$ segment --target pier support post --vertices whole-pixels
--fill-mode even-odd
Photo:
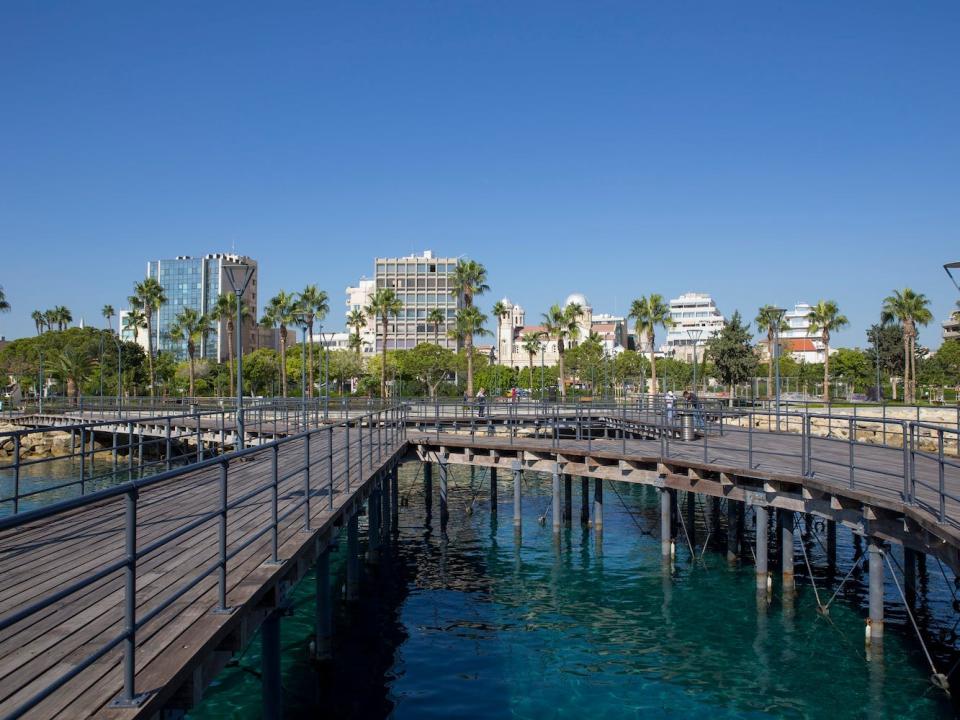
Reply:
[[[432,471],[432,463],[428,461],[423,464],[423,475],[425,511],[427,525],[432,515],[432,500],[433,494]]]
[[[601,535],[603,531],[603,480],[597,477],[594,481],[594,532]]]
[[[837,547],[836,522],[831,520],[826,520],[826,531],[827,535],[826,542],[826,550],[828,567],[831,573],[835,571],[836,567]]]
[[[563,474],[563,522],[565,527],[570,527],[572,523],[572,478],[570,474]]]
[[[449,517],[448,508],[448,474],[447,459],[445,455],[440,455],[438,459],[439,461],[439,487],[441,532],[445,532]]]
[[[585,477],[581,477],[581,513],[580,517],[581,525],[585,527],[589,525],[590,521],[589,496],[589,479]]]
[[[489,481],[490,485],[490,511],[492,515],[497,515],[498,497],[498,488],[497,467],[490,467],[490,477]]]
[[[916,551],[905,547],[903,551],[904,555],[904,564],[903,568],[904,578],[904,591],[908,604],[912,606],[916,604],[916,581],[917,555]]]
[[[737,521],[738,514],[736,503],[728,497],[727,502],[727,525],[726,548],[726,555],[728,562],[735,563],[738,558],[738,544]]]
[[[696,494],[689,490],[686,494],[686,528],[690,544],[696,548]]]
[[[719,545],[719,534],[721,510],[721,498],[714,496],[711,499],[711,517],[710,528],[713,530],[715,547]]]
[[[756,516],[756,546],[755,550],[756,560],[756,587],[758,592],[766,595],[767,589],[768,567],[768,531],[769,513],[767,507],[758,505],[754,507]]]
[[[515,535],[519,535],[522,525],[522,496],[521,491],[522,473],[520,461],[513,461],[512,466],[513,477],[514,505],[513,522]]]
[[[879,539],[871,537],[868,541],[869,602],[870,640],[871,644],[875,649],[883,640],[884,609],[883,599],[884,595],[884,563],[883,550]]]
[[[348,521],[347,528],[347,601],[354,601],[358,599],[359,595],[359,569],[358,517],[355,511],[354,511]]]
[[[262,650],[261,655],[262,698],[263,712],[262,717],[266,720],[279,720],[283,717],[281,677],[281,654],[280,623],[281,613],[279,609],[273,609],[267,616],[262,626],[261,633]]]
[[[561,527],[561,478],[559,465],[556,464],[552,476],[552,531],[555,536],[559,535]]]
[[[395,535],[399,533],[399,465],[394,465],[390,470],[388,475],[390,483],[390,531]]]
[[[672,514],[671,509],[672,501],[672,497],[669,489],[665,488],[659,489],[660,497],[661,555],[664,560],[669,561],[672,554]]]
[[[381,534],[380,519],[382,507],[381,493],[384,492],[378,481],[368,497],[367,504],[368,532],[368,545],[367,562],[371,564],[377,564],[379,557],[379,553]]]
[[[791,591],[795,588],[794,569],[794,516],[792,511],[780,510],[781,545],[782,557],[782,578],[784,591]]]
[[[316,614],[315,621],[315,657],[319,660],[325,660],[330,658],[332,631],[332,608],[329,569],[329,548],[324,548],[320,553],[316,564],[315,577]]]
[[[389,474],[385,474],[382,478],[378,494],[380,505],[379,525],[381,544],[384,545],[388,543],[389,539],[391,520],[391,488],[389,482]]]

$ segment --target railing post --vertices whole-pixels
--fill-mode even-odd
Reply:
[[[903,421],[901,425],[902,437],[903,473],[903,487],[904,501],[909,504],[913,504],[913,496],[910,480],[910,460],[907,421]]]
[[[136,588],[137,554],[137,488],[132,488],[126,493],[125,508],[125,541],[126,563],[124,570],[125,583],[124,602],[124,619],[125,627],[124,650],[124,683],[123,700],[125,704],[136,704],[135,679],[136,624]]]
[[[128,421],[128,441],[127,445],[128,451],[128,481],[133,479],[133,474],[133,421]]]
[[[278,551],[279,540],[278,535],[278,462],[279,446],[274,444],[271,460],[271,525],[272,529],[271,536],[271,563],[279,564]]]
[[[79,460],[80,468],[80,475],[81,495],[85,494],[86,471],[85,464],[86,431],[84,427],[81,427],[80,432],[80,456]]]
[[[329,426],[327,429],[328,449],[327,447],[328,475],[328,509],[333,510],[333,504],[334,483],[333,462],[333,426]]]
[[[171,422],[170,417],[167,417],[165,424],[165,458],[166,470],[170,470],[172,466],[171,457]]]
[[[228,489],[228,462],[223,460],[220,464],[219,488],[220,502],[218,536],[218,602],[217,611],[223,613],[228,612],[226,601],[227,591],[226,587],[227,579],[227,521]]]
[[[17,514],[19,510],[20,473],[21,437],[20,432],[14,435],[14,482],[13,505],[13,513]]]
[[[311,532],[310,505],[310,434],[308,431],[304,438],[304,474],[303,481],[304,503],[304,525],[303,530],[307,532]]]
[[[944,451],[944,431],[941,426],[937,431],[938,435],[938,472],[939,494],[939,506],[940,523],[946,522],[946,505],[945,482]]]
[[[855,462],[854,457],[855,437],[855,420],[851,417],[848,421],[848,434],[849,456],[849,484],[850,488],[854,488],[855,484]]]
[[[345,491],[348,495],[351,489],[350,478],[350,444],[349,435],[350,423],[348,418],[345,422],[345,441],[344,445],[345,453]]]

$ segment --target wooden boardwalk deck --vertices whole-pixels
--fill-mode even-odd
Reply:
[[[368,478],[395,459],[406,446],[399,438],[390,446],[364,442],[361,478],[357,444],[352,445],[349,469],[352,479],[351,493],[346,493],[344,429],[333,432],[334,508],[329,508],[328,432],[315,435],[311,441],[311,532],[303,532],[303,478],[304,438],[288,441],[277,453],[280,557],[284,565],[264,564],[271,557],[271,534],[267,532],[244,548],[244,544],[271,523],[271,494],[268,490],[248,499],[227,513],[227,550],[238,554],[227,563],[228,607],[251,609],[285,572],[284,567],[306,555],[354,503]],[[136,672],[137,691],[150,694],[139,710],[108,707],[122,689],[120,646],[111,651],[28,712],[27,717],[57,718],[149,716],[169,701],[171,689],[182,684],[194,658],[243,634],[243,613],[215,614],[217,575],[212,573],[145,625],[137,634]],[[0,717],[7,714],[124,630],[124,580],[122,572],[115,572],[0,632]],[[73,582],[125,558],[123,495],[36,523],[0,532],[0,617],[7,616]],[[218,561],[218,518],[214,518],[140,559],[137,569],[137,618],[142,618]],[[148,487],[140,494],[137,511],[138,551],[219,508],[220,463]],[[272,451],[268,450],[229,465],[228,503],[260,487],[269,487],[272,474]]]

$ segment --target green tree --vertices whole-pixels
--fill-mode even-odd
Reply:
[[[296,323],[298,319],[298,308],[295,297],[291,294],[282,290],[269,300],[262,317],[261,324],[269,328],[279,327],[280,345],[279,356],[285,358],[288,338],[288,326]],[[279,363],[281,392],[283,398],[287,398],[287,381],[286,362]]]
[[[39,310],[34,310],[31,314],[31,318],[35,324],[36,332],[38,336],[42,333],[46,325],[46,318],[45,313]]]
[[[10,312],[11,306],[9,302],[6,297],[5,292],[2,286],[0,286],[0,312]]]
[[[147,352],[150,393],[151,397],[155,396],[154,386],[156,379],[154,371],[154,354],[153,321],[154,315],[167,301],[164,289],[155,278],[147,278],[135,284],[134,289],[134,294],[128,298],[132,309],[142,311],[145,318],[145,325],[147,332]]]
[[[259,348],[244,356],[244,383],[249,385],[249,391],[251,395],[270,395],[275,393],[274,388],[279,379],[279,357],[277,351],[271,348]]]
[[[488,319],[477,307],[471,305],[457,310],[453,332],[455,337],[464,341],[464,348],[466,360],[467,393],[469,398],[473,396],[474,378],[474,364],[475,356],[473,350],[473,339],[475,335],[485,336],[490,334],[484,326]]]
[[[576,341],[579,336],[580,331],[578,319],[583,309],[578,303],[572,303],[562,308],[557,304],[552,305],[548,312],[543,314],[543,323],[545,335],[557,342],[559,388],[562,400],[566,398],[565,365],[565,356],[568,343]]]
[[[497,362],[504,364],[504,360],[501,356],[501,338],[502,326],[505,319],[509,322],[509,312],[504,301],[500,300],[493,305],[492,314],[496,317],[497,325],[497,329],[495,345],[495,354]],[[512,361],[508,357],[505,362],[508,364]]]
[[[351,346],[355,351],[358,358],[360,357],[362,347],[361,334],[362,330],[366,327],[367,318],[363,311],[359,309],[354,309],[348,314],[346,323],[348,328],[352,328],[354,332],[350,339]]]
[[[425,343],[420,343],[415,348],[398,354],[399,366],[404,375],[415,378],[426,386],[430,397],[435,397],[437,389],[447,376],[453,373],[457,366],[457,356],[455,352],[435,344]]]
[[[613,374],[617,383],[621,385],[638,381],[642,377],[646,377],[649,373],[649,362],[640,352],[631,350],[625,350],[615,356],[613,363]]]
[[[112,331],[112,319],[116,314],[114,307],[110,304],[105,304],[102,309],[102,316],[106,319],[107,323],[107,329]]]
[[[729,403],[733,405],[733,389],[738,384],[750,381],[756,371],[757,359],[752,347],[752,337],[739,312],[735,311],[729,321],[725,323],[723,329],[706,342],[706,355],[712,359],[715,372],[728,389]]]
[[[173,323],[169,327],[168,332],[171,339],[176,342],[185,342],[188,356],[189,382],[189,397],[195,397],[195,365],[197,344],[203,342],[203,338],[212,330],[210,320],[207,315],[199,313],[192,308],[186,307],[175,318]]]
[[[404,305],[392,288],[382,288],[377,290],[371,298],[365,311],[367,315],[379,319],[382,331],[381,342],[380,387],[381,398],[386,398],[387,357],[387,344],[389,332],[389,318],[398,316]]]
[[[483,265],[475,261],[461,258],[458,262],[450,281],[450,293],[462,299],[461,311],[473,307],[475,296],[480,295],[489,290],[487,282],[487,271]],[[466,392],[469,398],[474,397],[472,369],[472,361],[473,335],[460,333],[464,324],[458,314],[455,331],[464,344],[468,361],[467,384]],[[463,318],[471,318],[475,320],[476,316],[468,315]]]
[[[229,393],[231,397],[235,395],[233,372],[235,350],[234,345],[236,326],[236,314],[238,299],[234,292],[220,294],[217,299],[209,314],[212,321],[225,324],[225,332],[227,341],[228,357],[228,366],[231,371],[227,373]],[[253,312],[248,304],[240,302],[241,324],[253,319]]]
[[[916,401],[916,340],[919,326],[926,326],[932,319],[932,314],[929,309],[929,300],[921,293],[917,293],[907,287],[903,290],[894,290],[893,294],[885,298],[881,315],[881,323],[888,324],[895,321],[899,322],[903,329],[904,381],[904,401],[909,404]]]
[[[346,381],[361,377],[364,373],[364,366],[362,361],[359,356],[352,352],[341,350],[335,350],[330,352],[329,359],[329,372],[331,378],[337,378],[339,392],[343,392]]]
[[[522,348],[528,354],[529,385],[529,389],[532,395],[533,389],[533,370],[535,355],[541,351],[543,347],[542,337],[543,333],[539,331],[526,333],[522,336]]]
[[[602,367],[604,359],[604,350],[602,342],[596,333],[591,332],[586,339],[567,351],[567,367],[583,386],[589,378],[591,393],[595,390],[594,386],[597,377],[602,375]]]
[[[308,377],[307,394],[312,398],[314,385],[313,334],[314,322],[318,320],[322,321],[329,311],[329,299],[327,293],[314,285],[308,285],[298,296],[298,302],[308,333]]]
[[[857,349],[839,348],[831,359],[830,368],[831,377],[853,385],[855,391],[861,392],[869,386],[874,377],[874,369],[869,357],[864,352]]]
[[[788,325],[783,318],[780,310],[768,304],[759,308],[758,313],[754,321],[759,332],[766,333],[768,354],[770,360],[766,363],[768,376],[766,388],[768,400],[770,396],[770,390],[773,386],[774,358],[778,356],[777,349],[774,348],[774,340],[778,333],[788,329]]]
[[[73,320],[71,311],[66,306],[56,306],[51,312],[55,322],[56,322],[58,331],[62,331],[66,329]]]
[[[808,315],[810,333],[815,334],[819,333],[824,347],[823,402],[830,403],[829,375],[830,357],[830,345],[831,333],[848,325],[848,319],[840,313],[837,304],[831,300],[821,300],[813,307]]]
[[[669,307],[665,302],[662,296],[654,293],[649,296],[642,296],[631,303],[628,319],[634,319],[636,336],[638,341],[645,336],[649,344],[649,356],[651,368],[651,385],[653,393],[658,393],[657,374],[657,367],[655,361],[655,333],[657,325],[667,329],[672,325]]]
[[[81,386],[92,373],[94,361],[93,355],[84,348],[78,345],[69,345],[51,358],[49,370],[63,382],[66,396],[72,398],[79,398]]]

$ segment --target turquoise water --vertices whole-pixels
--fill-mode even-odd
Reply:
[[[500,522],[490,516],[478,471],[473,487],[464,468],[451,471],[451,518],[446,537],[439,532],[437,499],[430,528],[425,527],[422,484],[415,466],[401,473],[401,493],[410,505],[401,509],[399,539],[381,568],[366,571],[363,601],[354,608],[338,605],[335,662],[318,669],[309,662],[314,580],[310,576],[293,592],[291,616],[283,619],[285,709],[289,717],[514,718],[765,718],[769,717],[892,718],[952,717],[955,712],[943,693],[929,684],[929,669],[901,608],[893,605],[896,590],[888,576],[888,620],[883,659],[866,660],[863,639],[866,573],[847,582],[826,618],[818,614],[809,576],[798,574],[798,592],[792,606],[783,604],[778,583],[770,607],[758,610],[752,563],[732,568],[721,553],[709,549],[695,564],[679,541],[675,565],[663,569],[656,530],[659,504],[655,492],[620,485],[620,497],[607,483],[603,544],[579,527],[579,484],[575,481],[574,526],[554,542],[550,527],[547,479],[527,476],[522,543],[515,543],[508,483],[501,484]],[[233,666],[223,671],[191,719],[243,719],[260,717],[259,643],[256,639]],[[919,616],[926,636],[947,638],[955,620],[950,586],[930,562],[919,583]],[[825,601],[851,566],[855,546],[841,528],[838,577],[828,579],[820,546],[811,538],[808,551]],[[343,541],[332,557],[334,590],[341,594]],[[934,646],[935,662],[945,671],[954,658],[945,643]],[[464,512],[476,496],[473,514]]]

